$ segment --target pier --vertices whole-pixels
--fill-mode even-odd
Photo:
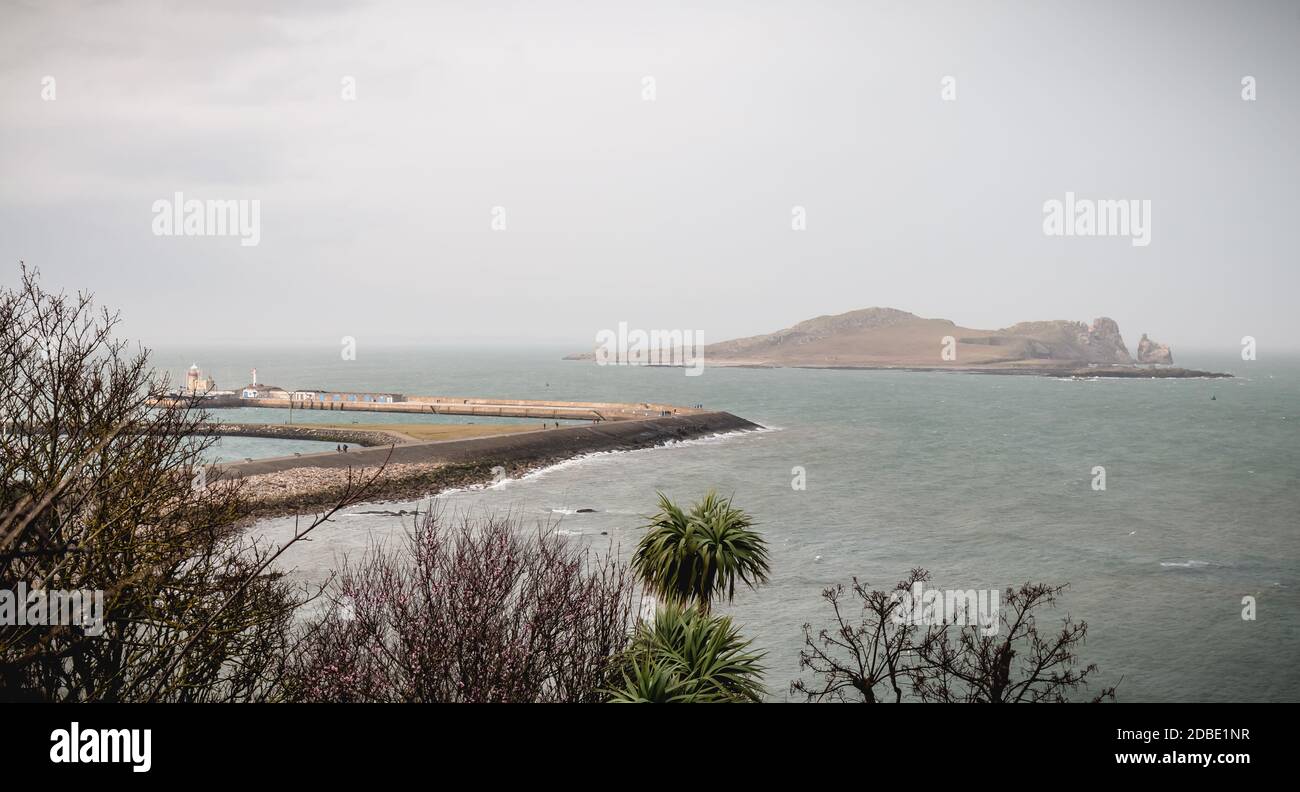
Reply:
[[[212,464],[209,477],[241,479],[256,515],[262,517],[307,513],[331,507],[358,481],[369,480],[367,495],[369,501],[422,499],[446,489],[488,484],[590,453],[637,450],[714,435],[759,430],[761,426],[729,413],[696,411],[692,415],[611,421],[447,440],[361,448],[342,453],[331,452]]]
[[[721,433],[761,429],[759,425],[726,412],[695,411],[692,415],[512,433],[457,440],[399,444],[388,447],[370,447],[343,454],[332,452],[219,464],[212,466],[227,475],[245,477],[306,467],[343,469],[406,463],[448,463],[515,464],[559,460],[596,451],[631,450]]]
[[[592,402],[437,396],[408,396],[397,394],[384,394],[386,401],[379,401],[369,393],[337,391],[291,391],[264,387],[256,391],[244,390],[245,394],[256,392],[256,396],[229,394],[199,396],[199,406],[214,408],[257,407],[296,410],[426,414],[547,420],[571,420],[597,422],[635,420],[699,414],[705,410],[660,403]],[[184,399],[185,395],[171,397],[176,400]]]

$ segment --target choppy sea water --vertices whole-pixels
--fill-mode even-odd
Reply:
[[[336,350],[163,350],[154,361],[178,375],[196,358],[226,387],[242,387],[253,364],[262,381],[280,385],[389,390],[408,393],[563,399],[665,401],[728,410],[769,427],[771,431],[694,441],[658,449],[595,455],[486,489],[450,493],[438,498],[452,511],[508,510],[529,520],[557,520],[573,540],[630,554],[658,490],[686,502],[715,487],[755,515],[772,546],[773,580],[757,591],[743,590],[728,610],[767,653],[767,684],[774,699],[783,699],[797,668],[803,622],[826,623],[821,588],[854,577],[886,588],[916,565],[930,569],[939,588],[1000,589],[1030,580],[1070,584],[1060,611],[1090,624],[1083,659],[1100,664],[1099,683],[1118,684],[1120,700],[1300,700],[1300,359],[1243,361],[1231,355],[1179,354],[1179,365],[1236,372],[1235,380],[1061,380],[1035,377],[875,371],[709,369],[697,378],[673,369],[603,367],[558,359],[566,350],[392,349],[340,361]],[[318,530],[312,542],[295,547],[285,562],[305,579],[320,580],[346,554],[360,554],[374,537],[397,540],[410,524],[363,505]],[[271,539],[284,536],[291,524],[283,519],[258,526]],[[1241,619],[1243,596],[1257,598],[1257,620]],[[1107,490],[1093,491],[1093,469],[1105,466]],[[806,490],[791,488],[795,466],[806,469]],[[238,420],[283,420],[282,410],[261,419],[237,410]],[[390,510],[427,508],[428,500],[382,507]],[[367,423],[413,416],[352,416]]]

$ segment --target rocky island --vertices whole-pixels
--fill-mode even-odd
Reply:
[[[1091,323],[1063,320],[1021,322],[995,331],[963,327],[947,319],[931,319],[893,308],[873,307],[840,314],[814,318],[772,333],[716,343],[703,347],[703,361],[707,366],[941,370],[1004,374],[1031,374],[1068,377],[1228,377],[1232,375],[1173,367],[1170,348],[1143,335],[1134,358],[1124,341],[1116,321],[1101,316]],[[565,359],[592,359],[592,353],[582,353]]]

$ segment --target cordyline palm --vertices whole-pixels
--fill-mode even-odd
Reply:
[[[625,655],[622,684],[608,692],[612,703],[741,703],[761,701],[763,696],[761,654],[750,651],[751,642],[741,636],[729,617],[712,616],[693,606],[671,603],[658,608],[653,622],[640,624]]]
[[[607,691],[608,703],[704,703],[673,667],[657,662],[651,657],[645,655],[638,657],[629,656],[623,671],[622,685]]]
[[[728,602],[733,600],[738,579],[753,588],[768,580],[769,566],[766,542],[752,527],[754,523],[747,513],[732,506],[730,499],[723,499],[711,492],[687,513],[661,493],[659,497],[659,512],[652,517],[646,534],[639,543],[632,563],[637,574],[652,591],[666,601],[680,603],[696,602],[704,612],[708,612],[716,596],[725,595]]]

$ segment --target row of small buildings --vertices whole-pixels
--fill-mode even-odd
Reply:
[[[186,395],[199,395],[214,399],[225,398],[236,398],[252,400],[266,399],[319,404],[364,403],[388,404],[404,401],[402,394],[389,393],[340,391],[327,389],[299,389],[290,391],[277,386],[257,382],[257,370],[252,370],[252,382],[237,392],[219,390],[214,379],[207,377],[195,363],[187,372],[185,389],[181,392]]]
[[[242,399],[280,399],[298,402],[325,403],[392,403],[404,401],[401,394],[369,392],[336,391],[321,389],[304,389],[289,391],[274,385],[261,384],[254,382],[246,386],[238,393]]]

